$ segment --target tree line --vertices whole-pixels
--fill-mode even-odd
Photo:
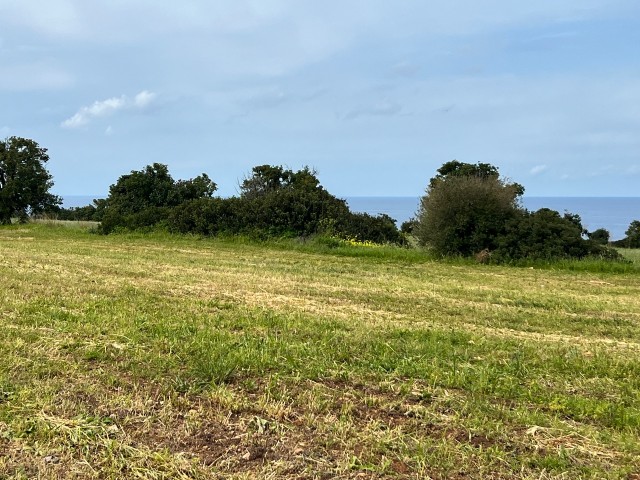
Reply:
[[[188,180],[174,180],[165,164],[155,163],[121,176],[110,188],[108,198],[94,200],[93,204],[76,208],[61,208],[61,198],[49,193],[54,181],[45,166],[49,159],[46,150],[32,140],[12,137],[0,143],[0,224],[11,223],[12,217],[25,222],[30,216],[45,213],[63,220],[87,220],[99,222],[98,232],[106,234],[124,230],[146,230],[162,228],[172,232],[205,235],[248,235],[260,237],[307,237],[319,235],[407,246],[412,238],[419,244],[443,256],[474,256],[480,261],[500,262],[523,259],[583,258],[589,256],[613,259],[618,258],[617,252],[609,247],[609,234],[604,228],[589,232],[584,229],[579,216],[543,208],[532,213],[520,205],[524,187],[501,177],[497,167],[486,163],[469,164],[453,160],[443,164],[430,180],[415,217],[398,228],[390,216],[351,212],[345,201],[331,194],[321,185],[316,172],[306,167],[297,171],[271,165],[257,165],[241,183],[239,196],[227,198],[216,196],[217,184],[205,173]],[[630,224],[626,238],[613,244],[620,247],[640,248],[640,220]]]
[[[263,165],[254,167],[251,174],[240,184],[240,196],[224,198],[214,196],[218,186],[205,174],[188,180],[173,180],[166,165],[155,163],[122,176],[110,187],[108,197],[103,200],[95,200],[93,205],[72,209],[57,208],[58,219],[91,220],[100,222],[99,231],[106,234],[121,230],[164,228],[172,232],[205,235],[247,235],[259,237],[308,237],[318,233],[378,243],[404,244],[405,239],[392,218],[384,214],[375,216],[350,211],[345,201],[329,193],[320,183],[315,172],[308,168],[296,171],[279,166]]]

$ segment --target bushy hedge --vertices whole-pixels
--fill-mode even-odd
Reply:
[[[316,173],[307,168],[295,172],[279,166],[262,165],[254,168],[251,175],[240,184],[241,194],[236,197],[226,198],[212,197],[217,186],[205,174],[187,181],[174,181],[165,165],[154,164],[120,177],[111,188],[107,200],[94,201],[94,205],[59,211],[59,218],[78,220],[100,220],[100,232],[107,234],[120,229],[136,230],[162,227],[174,232],[203,235],[238,234],[266,237],[307,237],[319,233],[380,243],[402,243],[404,238],[395,225],[395,221],[386,215],[375,216],[352,213],[344,200],[336,198],[320,185]]]
[[[587,239],[588,233],[582,228],[580,216],[569,214],[562,215],[550,209],[541,209],[536,212],[530,212],[520,206],[518,199],[525,191],[521,185],[500,178],[496,167],[486,164],[472,165],[454,161],[443,165],[431,180],[424,196],[415,223],[406,226],[411,229],[421,244],[430,247],[436,254],[469,256],[478,255],[481,261],[508,261],[524,259],[584,258],[588,255],[611,259],[621,258],[616,251],[603,246],[606,231],[596,231]]]
[[[497,248],[492,252],[495,259],[512,260],[525,258],[534,259],[581,258],[589,256],[599,256],[609,258],[619,258],[616,253],[597,241],[583,238],[584,230],[581,225],[579,217],[569,214],[562,216],[556,211],[546,208],[534,212],[522,211],[505,225],[504,231],[497,238]]]

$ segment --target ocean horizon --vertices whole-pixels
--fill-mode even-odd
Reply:
[[[532,212],[542,208],[549,208],[563,213],[567,212],[580,215],[584,227],[589,231],[593,231],[599,228],[605,228],[610,232],[612,240],[618,240],[625,237],[625,232],[633,220],[640,220],[640,197],[548,197],[526,196],[522,199],[523,206]],[[386,214],[393,218],[399,226],[404,222],[414,217],[417,211],[419,203],[419,197],[407,196],[348,196],[344,198],[352,211],[366,213],[373,215]],[[62,195],[64,208],[68,208],[84,206],[92,204],[93,200],[106,197],[99,195]]]

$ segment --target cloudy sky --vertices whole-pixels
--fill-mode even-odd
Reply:
[[[509,0],[184,0],[177,2],[147,0],[0,0],[0,137],[24,136],[49,149],[56,193],[67,195],[104,195],[119,176],[154,162],[167,163],[174,178],[190,178],[204,172],[218,183],[221,195],[235,195],[239,181],[257,164],[281,164],[295,169],[308,165],[317,169],[323,185],[338,196],[418,196],[441,164],[450,160],[492,163],[535,196],[640,196],[640,3],[636,0],[538,0],[534,3]]]

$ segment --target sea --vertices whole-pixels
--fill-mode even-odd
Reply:
[[[580,215],[584,227],[589,231],[593,231],[599,228],[605,228],[610,232],[612,241],[625,238],[625,232],[633,220],[640,220],[640,197],[524,197],[522,202],[524,207],[531,211],[535,211],[541,208],[549,208],[563,213],[567,212]],[[419,197],[354,197],[345,198],[351,210],[355,212],[362,212],[375,215],[384,213],[396,220],[399,225],[415,216],[419,202]],[[68,195],[63,197],[63,206],[67,208],[89,205],[96,198],[104,198],[103,195],[90,196]]]

